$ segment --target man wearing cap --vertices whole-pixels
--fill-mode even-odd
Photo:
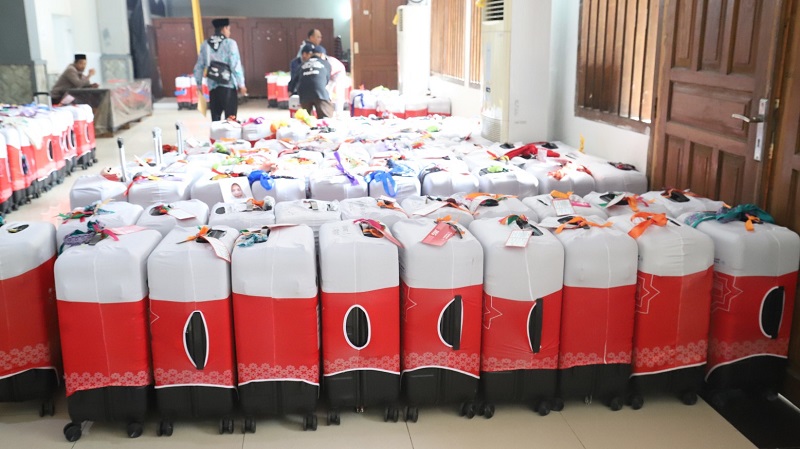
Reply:
[[[296,91],[299,96],[301,107],[310,114],[315,107],[318,119],[334,116],[334,109],[326,87],[331,77],[331,66],[326,60],[320,59],[321,54],[313,44],[306,44],[301,52],[302,65],[294,71],[288,87],[290,92]]]
[[[208,69],[209,105],[212,121],[219,121],[225,112],[224,117],[236,116],[238,111],[237,89],[242,96],[247,95],[239,50],[236,41],[230,38],[230,23],[228,18],[212,20],[216,32],[202,44],[194,70],[194,74],[200,94],[202,96],[202,81],[204,70]],[[211,77],[211,69],[220,75],[216,80]]]
[[[84,76],[83,72],[86,68],[87,64],[86,55],[77,53],[74,57],[74,62],[68,65],[64,71],[60,76],[51,91],[51,96],[54,103],[59,103],[62,99],[65,93],[70,89],[91,87],[95,88],[99,86],[95,83],[92,83],[90,79],[95,73],[95,69],[89,69],[88,74]]]

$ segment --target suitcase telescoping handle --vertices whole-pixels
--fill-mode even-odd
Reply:
[[[154,147],[154,152],[156,160],[156,167],[161,168],[163,167],[163,159],[162,136],[162,132],[160,128],[156,127],[152,131]]]
[[[123,139],[120,136],[117,140],[117,143],[119,150],[120,167],[122,182],[127,183],[130,179],[128,175],[126,163],[126,158]]]
[[[528,336],[531,349],[534,354],[539,353],[541,348],[543,317],[543,298],[538,298],[531,310],[528,322]]]
[[[183,128],[183,124],[179,121],[175,123],[177,142],[177,147],[178,155],[180,156],[185,154],[184,151]]]
[[[42,104],[38,101],[40,97],[45,97],[47,98],[47,102],[48,108],[52,108],[52,98],[49,92],[38,91],[33,93],[33,97],[34,101],[38,104]]]

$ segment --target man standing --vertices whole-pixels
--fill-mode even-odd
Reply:
[[[299,96],[301,107],[311,114],[312,108],[316,109],[317,118],[333,117],[334,111],[326,86],[330,80],[331,67],[328,62],[319,58],[321,54],[312,44],[306,44],[301,51],[302,65],[293,74],[288,87],[290,92],[296,90]]]
[[[209,90],[209,106],[212,121],[219,121],[223,116],[221,112],[225,112],[224,118],[237,115],[238,107],[237,89],[242,96],[247,95],[242,65],[237,42],[230,38],[230,24],[228,18],[212,20],[216,32],[202,44],[194,70],[194,75],[197,82],[198,90],[201,96],[203,72],[207,69],[207,79]]]
[[[68,65],[64,71],[60,76],[51,91],[51,96],[54,103],[60,103],[65,93],[70,89],[91,87],[95,88],[99,86],[95,83],[92,83],[90,79],[95,73],[95,69],[89,69],[87,76],[82,73],[86,69],[87,63],[85,54],[75,54],[73,63]]]
[[[302,63],[301,55],[303,47],[309,44],[313,45],[318,53],[326,54],[326,51],[324,47],[320,45],[322,39],[322,35],[319,29],[310,29],[307,35],[307,39],[301,44],[295,59],[292,60],[290,64],[290,69],[289,74],[293,73]]]

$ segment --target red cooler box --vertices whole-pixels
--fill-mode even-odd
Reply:
[[[706,368],[706,381],[713,390],[744,389],[775,390],[780,386],[786,367],[797,280],[797,272],[800,261],[800,237],[789,229],[758,220],[757,216],[772,221],[770,217],[750,204],[730,210],[719,217],[730,222],[718,221],[713,214],[708,214],[712,219],[698,222],[698,216],[682,215],[678,221],[694,225],[713,239],[715,248],[714,283],[712,298],[708,361]],[[753,217],[749,222],[740,220],[746,214]]]
[[[251,235],[241,237],[233,252],[231,269],[233,296],[234,327],[236,338],[236,357],[238,365],[238,386],[240,403],[245,415],[245,431],[255,431],[255,416],[303,413],[303,429],[316,430],[317,422],[315,411],[319,394],[320,362],[316,258],[313,231],[306,225],[266,227]]]
[[[330,406],[328,423],[339,424],[338,408],[355,407],[385,406],[383,419],[397,421],[401,410],[396,406],[400,392],[400,312],[397,243],[389,234],[384,225],[375,221],[350,220],[323,224],[319,231],[321,284],[323,373],[324,388]]]
[[[542,226],[556,228],[556,235],[565,247],[565,267],[559,357],[559,387],[562,398],[600,399],[614,410],[621,409],[631,371],[631,359],[634,323],[637,263],[638,251],[636,241],[623,232],[607,227],[611,223],[598,223],[579,217],[565,217],[560,219],[549,218],[542,221]]]
[[[49,222],[13,222],[0,227],[0,307],[3,311],[3,318],[0,327],[0,376],[0,402],[11,402],[35,400],[41,401],[40,416],[54,415],[53,393],[59,384],[60,358],[54,276],[53,272],[56,254],[55,229]]]
[[[67,247],[55,263],[56,292],[58,301],[58,313],[66,384],[67,404],[71,421],[63,430],[68,441],[75,441],[81,437],[81,422],[86,421],[121,421],[127,424],[127,434],[133,438],[141,435],[151,393],[152,377],[151,357],[148,342],[148,283],[146,269],[147,258],[161,239],[161,234],[150,229],[125,235],[113,235],[108,232],[85,234],[90,243]]]
[[[557,398],[557,381],[564,264],[564,247],[548,230],[539,227],[525,216],[511,215],[500,219],[474,220],[469,229],[482,244],[484,252],[483,326],[481,354],[481,386],[487,403],[483,405],[484,416],[491,417],[494,411],[494,403],[511,402],[526,403],[543,416],[552,409],[561,410],[564,402]]]
[[[473,401],[477,392],[480,373],[481,326],[482,314],[483,250],[477,239],[462,226],[455,223],[424,218],[400,221],[393,226],[392,232],[405,247],[400,249],[402,365],[402,387],[409,405],[409,413],[413,419],[417,413],[417,405],[461,404],[461,413],[471,418],[476,411]],[[429,240],[436,244],[422,243]]]
[[[158,430],[159,435],[172,435],[173,421],[184,419],[219,419],[219,432],[234,433],[232,416],[236,395],[236,373],[231,305],[230,256],[238,231],[228,227],[209,228],[204,226],[201,230],[177,227],[170,232],[153,252],[147,263],[150,289],[150,325],[157,404],[161,419]]]
[[[616,229],[626,232],[637,240],[639,252],[636,305],[632,361],[633,371],[630,386],[632,391],[631,404],[635,409],[643,405],[642,395],[664,393],[675,395],[688,405],[694,404],[702,384],[707,354],[713,270],[714,248],[712,240],[705,234],[660,214],[656,215],[642,213],[629,216],[617,216],[610,219]]]

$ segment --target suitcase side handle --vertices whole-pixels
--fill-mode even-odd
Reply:
[[[532,352],[535,354],[539,353],[541,349],[543,314],[543,298],[538,298],[534,303],[529,313],[528,322],[528,338]]]
[[[439,332],[440,338],[446,346],[450,347],[455,351],[460,350],[460,345],[462,333],[463,312],[462,295],[455,295],[455,297],[443,308],[439,318]]]

